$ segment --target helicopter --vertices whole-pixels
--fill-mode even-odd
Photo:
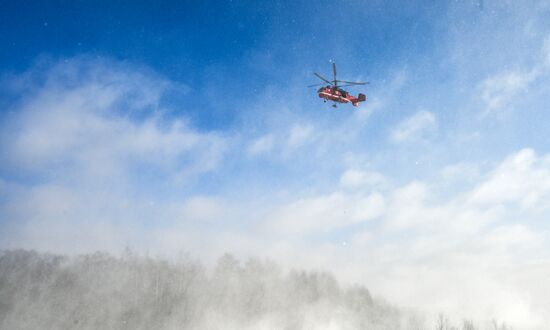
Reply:
[[[318,96],[324,100],[324,102],[330,101],[334,101],[333,107],[337,107],[336,103],[350,103],[354,106],[356,106],[361,102],[366,101],[366,96],[360,92],[357,97],[350,94],[346,91],[341,88],[342,87],[360,85],[365,85],[369,82],[353,82],[341,80],[336,80],[336,64],[332,62],[333,74],[333,80],[331,81],[323,77],[319,73],[314,73],[314,75],[326,83],[328,83],[328,85],[322,87],[317,90]],[[311,85],[307,87],[315,87],[320,85],[324,85],[324,83],[320,83],[318,84]],[[345,83],[342,85],[338,85],[338,83]]]

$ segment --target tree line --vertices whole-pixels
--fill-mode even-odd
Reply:
[[[137,255],[128,250],[121,256],[100,252],[70,257],[25,250],[0,251],[0,328],[5,329],[349,329],[472,330],[478,329],[472,321],[466,320],[454,327],[443,314],[431,324],[422,316],[401,310],[379,299],[374,299],[366,287],[358,285],[342,286],[329,273],[299,270],[283,271],[275,262],[254,258],[242,262],[228,254],[220,257],[213,269],[207,269],[198,261],[186,255],[179,257],[176,261]],[[491,326],[496,330],[511,330],[506,326],[495,321]]]

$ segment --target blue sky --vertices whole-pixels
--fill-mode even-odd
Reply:
[[[311,71],[329,71],[328,59],[337,60],[342,73],[380,78],[395,66],[411,65],[430,60],[426,55],[438,50],[438,35],[442,33],[439,21],[445,10],[444,6],[435,7],[428,3],[399,4],[384,6],[378,3],[351,2],[347,3],[298,1],[265,3],[252,2],[167,2],[160,4],[149,2],[127,5],[115,2],[96,3],[83,1],[70,4],[46,2],[8,2],[2,15],[2,44],[6,46],[0,61],[4,70],[18,72],[25,70],[41,56],[56,59],[84,54],[107,57],[145,65],[172,80],[191,85],[198,101],[186,100],[190,106],[198,108],[193,118],[203,127],[227,127],[240,113],[234,109],[247,104],[251,99],[241,100],[237,98],[216,102],[208,97],[229,88],[257,91],[270,86],[285,88],[289,84],[312,83]]]
[[[121,251],[127,246],[140,251],[172,256],[184,250],[209,261],[227,251],[243,257],[254,255],[271,258],[288,267],[326,268],[344,281],[365,283],[371,290],[397,304],[435,313],[443,311],[456,317],[499,318],[520,328],[542,329],[548,321],[550,286],[541,284],[550,269],[550,203],[550,111],[550,2],[466,1],[447,2],[319,1],[242,2],[146,2],[129,5],[120,2],[64,1],[6,2],[0,15],[0,248],[27,248],[66,253],[100,250]],[[349,91],[366,93],[368,101],[358,107],[326,105],[306,86],[317,82],[313,71],[329,76],[331,61],[337,62],[340,79],[370,81],[370,85]]]

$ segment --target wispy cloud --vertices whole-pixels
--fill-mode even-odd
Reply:
[[[520,277],[538,277],[543,269],[550,270],[550,257],[547,238],[548,227],[532,219],[543,219],[549,211],[547,203],[549,168],[548,155],[539,155],[526,148],[515,153],[491,167],[470,164],[467,168],[475,168],[475,180],[468,180],[466,186],[450,195],[438,195],[441,188],[457,177],[438,177],[433,181],[413,181],[403,185],[378,184],[383,181],[379,174],[347,169],[341,176],[343,187],[355,189],[342,190],[306,197],[281,206],[273,211],[268,218],[268,237],[277,241],[279,232],[299,238],[295,241],[289,238],[285,249],[272,252],[275,257],[283,255],[290,260],[287,250],[317,249],[323,255],[309,260],[312,267],[341,267],[340,276],[359,279],[351,275],[366,276],[388,297],[430,310],[442,310],[482,319],[488,315],[498,318],[506,318],[519,325],[535,327],[545,321],[542,313],[528,305],[541,303],[544,296],[550,293],[550,287],[520,284]],[[323,244],[309,247],[314,232],[331,233]],[[464,301],[475,300],[475,304],[456,306],[456,290],[462,291]],[[375,185],[378,191],[358,190],[364,185]],[[447,166],[455,171],[465,167],[461,164]],[[521,273],[513,270],[522,267]],[[501,274],[511,270],[505,277]]]
[[[271,127],[267,128],[265,134],[254,138],[248,143],[247,152],[250,155],[268,155],[274,157],[287,157],[297,150],[311,143],[316,139],[314,126],[310,124],[300,124],[296,123],[290,127]]]
[[[263,154],[268,152],[272,150],[274,146],[274,139],[273,135],[268,134],[263,136],[262,136],[252,141],[248,148],[248,152],[250,155],[254,155]]]
[[[376,218],[384,212],[385,205],[384,198],[379,193],[363,194],[345,194],[337,192],[331,194],[301,199],[283,206],[271,214],[268,221],[268,226],[269,230],[275,230],[282,233],[290,233],[305,234],[309,232],[324,232],[333,229],[367,221]]]
[[[340,183],[343,187],[350,188],[361,188],[378,187],[381,185],[385,184],[387,180],[381,173],[356,169],[349,169],[344,172],[340,178]]]
[[[514,72],[503,72],[488,78],[483,81],[481,88],[482,92],[481,93],[483,99],[486,104],[487,112],[491,112],[503,107],[522,91],[526,91],[535,78],[539,75],[539,71],[534,71],[524,72],[516,71]]]
[[[437,128],[437,121],[435,115],[431,112],[423,110],[416,113],[415,114],[399,123],[391,132],[391,139],[395,142],[402,142],[417,141],[425,139]]]
[[[548,41],[542,49],[537,22],[530,24],[533,47],[520,47],[512,55],[497,50],[504,37],[493,40],[491,16],[484,18],[485,25],[465,31],[458,28],[455,60],[457,75],[439,71],[422,81],[424,66],[412,66],[385,80],[373,81],[366,104],[331,111],[304,97],[303,88],[294,95],[283,87],[268,87],[241,115],[246,118],[232,132],[201,130],[179,112],[171,111],[163,101],[167,91],[188,89],[137,66],[86,59],[63,60],[47,69],[35,69],[11,82],[20,99],[11,105],[12,113],[2,113],[0,204],[0,246],[37,248],[52,251],[120,250],[126,245],[153,252],[176,253],[184,249],[200,257],[216,256],[227,251],[271,257],[286,265],[332,270],[342,279],[366,283],[374,292],[400,304],[433,311],[446,311],[458,316],[496,317],[518,325],[545,328],[550,290],[545,280],[550,269],[548,240],[549,156],[535,149],[510,146],[492,129],[510,132],[504,122],[487,124],[488,117],[472,119],[480,105],[496,113],[519,95],[543,90],[548,64]],[[421,155],[430,166],[425,176],[409,157]],[[463,143],[461,150],[453,149],[449,136],[476,136]],[[449,62],[430,56],[430,69]],[[488,135],[498,142],[479,152]],[[545,104],[545,94],[532,93],[540,97],[531,100],[535,105]],[[503,64],[516,57],[524,60],[511,68]],[[404,119],[401,115],[411,109],[432,109],[419,111]],[[535,139],[516,141],[530,147]],[[381,66],[379,76],[392,75]],[[536,112],[540,123],[546,118],[543,112]],[[545,133],[540,131],[535,140],[544,141]],[[434,77],[442,88],[434,88]],[[403,148],[420,145],[426,149]],[[486,4],[487,13],[494,4]]]
[[[167,81],[148,76],[131,68],[125,68],[117,63],[89,62],[77,58],[71,62],[56,65],[48,74],[48,79],[34,91],[27,85],[20,86],[24,99],[15,113],[3,121],[2,158],[7,161],[4,166],[43,173],[61,172],[65,175],[73,174],[76,180],[101,176],[119,176],[134,170],[136,166],[145,165],[152,166],[164,174],[176,177],[182,177],[211,170],[216,167],[224,146],[222,139],[214,134],[200,132],[190,127],[184,118],[178,118],[169,114],[167,109],[159,108],[159,99],[166,90],[173,87]],[[24,92],[30,88],[30,93]]]
[[[174,197],[168,191],[180,191],[179,201],[187,218],[204,218],[215,210],[208,199],[184,199],[190,193],[184,189],[200,176],[217,168],[227,148],[227,143],[219,134],[199,131],[167,109],[160,106],[162,94],[173,88],[181,88],[138,67],[125,65],[112,61],[77,58],[52,65],[44,72],[30,72],[16,84],[22,96],[11,112],[3,114],[0,149],[1,165],[5,183],[2,187],[2,226],[12,234],[2,237],[3,246],[23,245],[58,250],[74,245],[74,250],[96,248],[116,248],[128,243],[124,227],[131,223],[142,224],[159,216],[169,216],[171,207]],[[135,236],[135,230],[128,230],[128,236]]]
[[[476,187],[472,194],[472,201],[476,203],[487,204],[491,204],[518,203],[523,209],[530,210],[534,210],[540,208],[549,208],[550,206],[543,202],[550,198],[550,159],[548,156],[544,157],[537,157],[533,150],[529,149],[524,149],[508,158],[501,164],[490,174],[489,179]]]

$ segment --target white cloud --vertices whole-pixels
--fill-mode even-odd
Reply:
[[[173,205],[175,214],[173,214],[174,220],[181,221],[214,223],[227,216],[229,216],[231,207],[227,202],[219,198],[208,196],[194,196],[181,203]]]
[[[295,124],[290,127],[285,126],[281,127],[270,127],[265,134],[253,139],[248,145],[246,151],[248,155],[253,156],[265,155],[263,156],[289,157],[296,150],[312,142],[314,138],[315,128],[310,124]]]
[[[326,231],[333,229],[371,220],[379,216],[384,212],[385,206],[384,198],[378,193],[374,193],[367,195],[358,194],[352,195],[337,192],[332,194],[300,199],[278,208],[269,216],[268,227],[279,232],[295,233],[302,234],[307,232]]]
[[[550,255],[548,243],[548,229],[544,230],[527,215],[542,208],[548,216],[548,181],[550,177],[550,164],[547,157],[537,156],[532,150],[526,149],[513,154],[489,172],[484,174],[485,179],[470,189],[443,200],[438,199],[431,185],[415,182],[390,192],[393,197],[387,198],[387,214],[381,218],[388,225],[389,233],[374,232],[368,237],[382,237],[368,245],[374,249],[373,260],[379,259],[394,264],[391,279],[379,279],[381,287],[387,285],[388,295],[416,306],[426,303],[429,309],[453,310],[461,315],[469,315],[481,319],[490,315],[502,319],[506,319],[519,326],[538,328],[545,322],[544,316],[534,308],[542,296],[550,294],[550,286],[538,287],[541,291],[519,279],[524,275],[529,278],[538,276],[539,270],[532,269],[528,264],[535,262],[550,272]],[[423,287],[410,295],[404,294],[398,288],[391,287],[398,282],[409,288],[416,283]],[[459,308],[452,300],[460,296],[463,303]],[[394,231],[400,237],[400,241],[391,241]],[[384,245],[375,247],[384,241]],[[463,293],[458,295],[455,289]]]
[[[195,130],[183,119],[160,107],[159,102],[164,92],[176,86],[136,67],[125,66],[116,62],[76,59],[56,64],[46,72],[27,73],[28,78],[17,82],[22,97],[11,113],[3,114],[0,146],[1,170],[17,175],[7,176],[1,189],[0,211],[4,216],[1,226],[10,236],[0,235],[2,247],[25,247],[59,251],[74,251],[121,248],[142,238],[144,222],[153,221],[164,224],[184,215],[186,218],[207,219],[220,214],[215,201],[206,197],[190,199],[176,212],[170,213],[174,191],[183,195],[186,186],[201,175],[216,169],[227,148],[227,142],[220,134]],[[44,75],[44,79],[35,78]]]
[[[412,116],[399,123],[391,132],[391,139],[395,142],[405,142],[422,140],[424,139],[437,128],[437,123],[435,115],[431,112],[422,110],[416,113]]]
[[[442,179],[446,182],[450,182],[454,183],[459,182],[472,182],[479,178],[480,174],[480,169],[478,165],[474,163],[460,162],[462,163],[452,164],[444,167],[440,172]]]
[[[292,149],[299,147],[308,142],[312,137],[314,130],[313,125],[307,124],[309,125],[294,125],[291,129],[288,138],[288,147]]]
[[[549,156],[537,156],[530,148],[514,153],[487,171],[477,164],[459,164],[449,167],[455,172],[463,168],[475,169],[474,180],[449,196],[441,196],[438,191],[444,180],[458,180],[454,173],[450,177],[440,176],[433,182],[414,181],[394,188],[388,186],[373,195],[365,195],[352,189],[298,199],[273,211],[268,218],[267,237],[272,240],[278,240],[279,235],[291,236],[297,239],[283,239],[284,249],[265,253],[300,266],[307,262],[308,267],[335,269],[338,275],[350,281],[360,281],[365,278],[374,292],[401,304],[428,311],[449,313],[458,320],[463,317],[472,317],[480,322],[495,317],[517,327],[542,329],[548,320],[539,304],[549,307],[544,300],[550,293],[550,285],[531,285],[531,280],[550,270],[550,250],[548,239],[550,231],[545,224],[536,222],[528,215],[534,213],[548,215],[548,181],[550,177]],[[327,242],[309,247],[308,236],[316,232],[330,233],[338,229],[353,228],[353,234],[343,237],[336,235]],[[346,182],[351,188],[361,184],[370,177],[365,172],[348,170],[341,175],[341,183]],[[353,227],[356,223],[369,226]]]
[[[251,155],[256,155],[266,153],[271,151],[274,147],[274,139],[273,135],[270,134],[259,137],[252,142],[248,148],[248,153]]]
[[[477,186],[471,194],[471,201],[475,203],[486,204],[517,203],[524,209],[531,210],[540,207],[550,207],[546,202],[550,197],[550,158],[546,157],[537,157],[533,150],[529,149],[524,149],[508,158],[490,173],[489,179]]]
[[[211,133],[201,133],[189,127],[185,120],[172,118],[169,124],[163,117],[167,115],[157,105],[162,93],[170,86],[168,82],[160,81],[113,64],[111,69],[106,68],[110,63],[99,62],[94,66],[76,61],[54,67],[49,74],[50,78],[34,92],[25,95],[26,99],[13,117],[7,119],[3,125],[2,153],[4,158],[9,160],[10,166],[25,170],[44,173],[73,174],[72,179],[115,176],[131,171],[133,167],[146,164],[155,167],[166,175],[180,178],[211,170],[216,167],[225,146],[221,137]],[[74,84],[65,84],[66,80],[79,82]]]
[[[481,95],[486,107],[484,114],[486,114],[507,107],[509,103],[513,103],[515,98],[525,93],[529,92],[530,88],[538,88],[536,82],[549,73],[550,65],[550,38],[546,38],[542,43],[542,47],[537,50],[537,53],[542,53],[542,62],[538,55],[536,60],[529,66],[525,65],[521,68],[513,70],[506,70],[498,72],[483,80],[480,87]]]
[[[386,178],[381,174],[377,172],[359,170],[355,169],[351,169],[345,171],[340,178],[340,186],[347,188],[358,188],[373,187],[377,187],[386,183]]]
[[[535,70],[527,72],[515,71],[501,72],[484,80],[481,86],[481,96],[485,103],[487,108],[486,112],[490,112],[506,106],[519,93],[528,89],[530,83],[536,79],[539,73]]]
[[[272,257],[286,265],[327,269],[350,281],[361,281],[376,293],[400,304],[433,311],[443,311],[462,316],[496,317],[520,324],[545,325],[545,309],[532,306],[547,306],[550,288],[543,279],[550,269],[547,224],[532,219],[545,219],[548,215],[550,159],[527,149],[514,153],[489,171],[474,161],[447,166],[433,182],[417,180],[391,187],[386,172],[367,171],[362,167],[378,155],[364,156],[345,143],[358,137],[362,128],[346,122],[328,137],[316,132],[318,125],[291,124],[272,130],[243,146],[243,151],[255,155],[298,149],[318,139],[324,139],[329,161],[336,155],[351,154],[358,159],[351,168],[331,177],[338,185],[318,193],[317,188],[300,185],[293,191],[261,190],[263,204],[250,207],[239,194],[240,187],[220,187],[229,196],[213,197],[206,193],[186,194],[186,178],[195,178],[218,168],[227,145],[222,135],[197,130],[184,120],[164,120],[165,112],[157,108],[160,91],[153,93],[149,89],[153,84],[147,76],[135,77],[125,70],[116,70],[111,79],[122,86],[104,87],[103,74],[91,74],[94,86],[67,87],[53,81],[39,88],[14,116],[4,122],[2,136],[2,169],[36,176],[43,182],[0,180],[0,209],[7,220],[2,223],[1,245],[5,247],[32,247],[49,250],[78,252],[93,249],[119,249],[126,245],[168,253],[187,251],[199,256],[207,255],[213,258],[226,251]],[[432,112],[421,111],[400,124],[391,134],[394,142],[423,141],[437,128],[436,116]],[[442,197],[438,190],[450,181],[469,181]],[[142,88],[147,95],[134,103],[127,95],[139,94]],[[350,127],[357,128],[349,138],[337,139]],[[145,182],[149,173],[142,169],[153,170],[153,183]],[[287,203],[279,203],[282,194]]]

